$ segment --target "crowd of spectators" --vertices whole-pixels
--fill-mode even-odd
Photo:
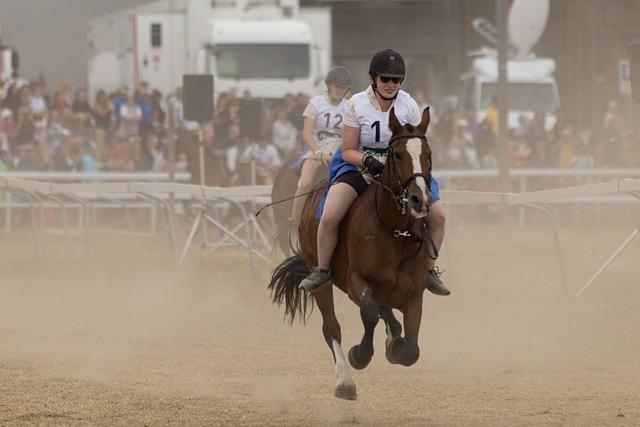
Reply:
[[[91,101],[82,87],[73,91],[67,82],[63,82],[50,94],[44,81],[30,82],[18,80],[3,84],[0,93],[0,170],[37,171],[168,171],[168,103],[175,105],[174,127],[179,140],[184,134],[198,139],[199,124],[184,120],[181,88],[166,96],[143,82],[134,90],[123,87],[112,93],[98,92]],[[304,148],[302,138],[303,112],[309,100],[305,94],[290,95],[265,105],[259,137],[247,138],[240,126],[240,107],[242,102],[252,98],[249,92],[241,94],[232,91],[218,95],[215,116],[203,127],[202,134],[207,152],[218,160],[206,167],[219,167],[225,183],[233,185],[247,183],[247,175],[240,173],[247,164],[255,165],[254,179],[259,183],[271,183],[277,171],[286,160],[297,158]],[[611,102],[601,124],[589,129],[580,128],[565,110],[557,111],[552,127],[543,113],[538,113],[530,120],[523,116],[519,118],[519,126],[509,133],[509,159],[511,168],[578,168],[601,167],[630,168],[640,166],[639,130],[626,128],[616,102]],[[498,166],[497,136],[498,120],[496,105],[492,103],[485,112],[485,119],[480,123],[472,113],[460,118],[453,107],[444,107],[433,122],[429,133],[434,163],[438,169],[457,169],[494,168]],[[176,171],[191,170],[190,159],[185,150],[178,149]],[[424,104],[423,94],[415,94],[419,103]]]
[[[542,112],[536,112],[531,119],[524,115],[518,116],[518,126],[509,131],[507,153],[510,168],[632,168],[640,166],[640,134],[640,127],[626,127],[617,102],[611,101],[608,106],[606,114],[601,121],[592,128],[580,127],[572,118],[570,112],[560,108],[551,118]],[[499,164],[498,141],[499,122],[496,100],[486,108],[483,121],[478,121],[475,114],[469,113],[462,117],[457,116],[454,108],[445,108],[433,127],[431,140],[434,162],[439,168],[458,169],[497,168]]]
[[[123,86],[113,93],[98,92],[92,102],[84,89],[76,89],[73,93],[67,82],[62,82],[54,92],[49,94],[43,81],[29,82],[19,80],[5,84],[0,92],[0,170],[31,171],[115,171],[140,172],[168,170],[168,106],[171,102],[175,110],[174,125],[178,148],[176,171],[190,171],[188,148],[180,145],[181,140],[198,141],[200,124],[183,119],[182,89],[178,88],[174,93],[165,96],[144,82],[132,92]],[[265,104],[263,126],[258,137],[250,140],[241,134],[239,104],[252,96],[246,92],[240,97],[232,91],[218,95],[215,115],[210,122],[203,125],[202,136],[208,154],[221,159],[206,166],[221,167],[226,183],[241,183],[240,166],[255,162],[258,182],[270,183],[283,162],[298,155],[302,150],[302,113],[309,99],[306,95],[290,96]]]

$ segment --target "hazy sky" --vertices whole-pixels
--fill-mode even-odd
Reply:
[[[87,24],[89,20],[127,7],[149,2],[149,0],[0,0],[0,30],[5,44],[16,48],[20,54],[20,68],[22,76],[35,79],[42,70],[51,90],[63,79],[69,79],[74,88],[85,83],[87,55]]]

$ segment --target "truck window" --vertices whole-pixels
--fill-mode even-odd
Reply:
[[[161,37],[161,24],[159,23],[155,23],[151,24],[151,45],[153,48],[157,48],[161,47],[162,42]]]
[[[537,111],[554,112],[557,108],[554,92],[554,87],[552,83],[509,83],[509,109],[516,111]],[[484,110],[490,103],[494,95],[497,96],[497,84],[492,82],[490,83],[482,83],[481,90],[481,109]]]
[[[310,73],[310,57],[308,44],[224,44],[216,46],[216,69],[219,77],[226,78],[259,79],[288,78],[308,78]]]

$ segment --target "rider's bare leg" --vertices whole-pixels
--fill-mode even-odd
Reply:
[[[432,204],[426,219],[429,230],[430,236],[436,248],[437,252],[439,252],[444,240],[445,226],[446,218],[444,208],[439,201]],[[426,285],[426,289],[435,295],[446,296],[451,293],[446,287],[440,278],[440,274],[435,267],[435,259],[432,259],[436,254],[432,252],[431,242],[427,242],[427,248],[429,252],[429,256],[427,259],[427,267],[428,271]]]
[[[317,237],[318,267],[325,269],[329,269],[332,256],[337,244],[338,234],[338,228],[341,221],[354,201],[355,201],[359,194],[349,185],[343,182],[339,182],[332,186],[329,190],[318,229]]]
[[[292,226],[296,229],[300,221],[301,214],[307,197],[303,196],[297,197],[301,194],[311,191],[321,164],[320,162],[314,159],[306,159],[303,164],[297,190],[293,202],[291,217]]]
[[[431,205],[426,219],[431,237],[438,251],[439,251],[442,246],[444,240],[446,216],[445,211],[440,200]],[[429,257],[427,264],[429,270],[433,269],[436,261]],[[429,244],[429,251],[431,254],[431,249]]]

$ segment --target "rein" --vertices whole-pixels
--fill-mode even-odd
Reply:
[[[406,187],[413,181],[419,177],[424,178],[429,188],[431,184],[431,158],[429,155],[429,170],[427,174],[421,173],[415,173],[403,179],[400,178],[396,165],[393,150],[393,143],[399,139],[418,138],[427,141],[426,136],[421,134],[404,134],[392,136],[389,142],[389,152],[387,156],[387,164],[392,168],[392,172],[401,193],[398,194],[390,187],[374,177],[373,181],[380,188],[389,193],[402,216],[406,215],[406,206],[408,202],[406,195]],[[377,219],[385,230],[397,238],[406,238],[417,243],[417,248],[415,252],[401,260],[399,270],[403,269],[407,262],[417,256],[423,247],[424,241],[427,237],[432,250],[433,256],[427,251],[430,258],[435,260],[438,256],[438,251],[434,242],[427,230],[427,223],[423,220],[419,221],[420,227],[419,234],[413,231],[416,223],[415,218],[407,228],[403,230],[392,227],[385,223],[379,210],[378,205],[378,189],[376,188],[374,199],[374,207]]]

